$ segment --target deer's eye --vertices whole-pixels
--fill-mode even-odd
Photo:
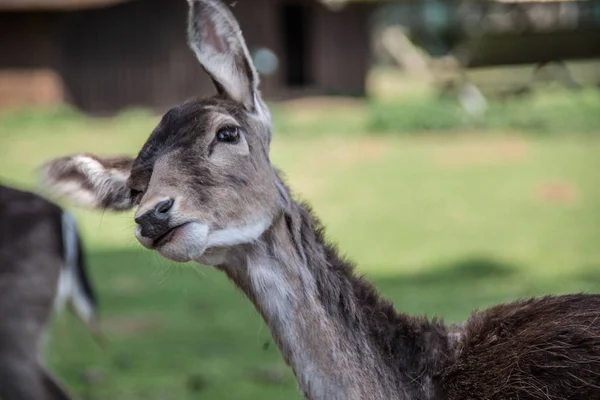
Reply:
[[[225,127],[218,130],[216,137],[217,141],[221,142],[230,143],[235,143],[239,142],[241,136],[240,133],[240,129],[236,127]]]

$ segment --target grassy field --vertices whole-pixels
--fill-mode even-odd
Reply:
[[[521,297],[549,293],[600,292],[600,135],[527,135],[508,128],[480,131],[473,127],[452,133],[429,133],[425,135],[366,135],[363,127],[343,136],[351,121],[362,124],[369,115],[369,105],[353,102],[338,109],[339,119],[327,119],[327,132],[317,135],[287,126],[284,134],[274,137],[272,160],[286,172],[288,181],[299,196],[310,201],[328,228],[328,235],[403,312],[442,316],[449,322],[461,321],[474,309]],[[109,342],[105,349],[98,348],[75,318],[66,315],[56,319],[47,357],[52,370],[83,399],[133,400],[202,399],[299,399],[294,379],[284,365],[266,327],[248,301],[220,273],[201,266],[172,264],[143,249],[134,239],[131,213],[112,215],[75,209],[85,240],[90,270],[100,296],[103,327]],[[0,116],[0,180],[24,188],[34,187],[35,167],[48,158],[77,151],[135,154],[159,118],[134,111],[110,120],[90,120],[69,112],[37,112]],[[324,120],[318,113],[325,105],[311,106],[288,105],[288,112]]]

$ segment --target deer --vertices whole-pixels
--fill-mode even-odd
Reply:
[[[100,334],[96,295],[85,268],[82,244],[74,217],[55,204],[33,193],[19,190],[0,184],[0,400],[68,400],[72,398],[44,366],[42,350],[48,337],[47,328],[53,315],[60,312],[69,305],[95,336]]]
[[[577,399],[600,398],[600,295],[576,294],[522,299],[473,313],[463,324],[447,325],[440,319],[408,315],[397,311],[365,278],[356,274],[354,264],[340,255],[336,246],[325,239],[323,226],[306,203],[296,199],[269,158],[273,127],[271,114],[259,91],[259,79],[233,11],[219,0],[189,0],[188,41],[202,68],[214,82],[216,95],[186,101],[165,113],[137,155],[100,156],[86,153],[59,156],[42,164],[39,171],[41,184],[54,197],[67,199],[77,206],[118,212],[134,209],[135,236],[142,246],[176,262],[195,262],[219,269],[248,297],[267,324],[285,362],[290,366],[303,397],[310,400],[399,399]]]

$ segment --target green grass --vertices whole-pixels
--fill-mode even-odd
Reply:
[[[328,228],[328,236],[339,244],[343,252],[358,262],[360,273],[366,274],[403,312],[441,316],[450,322],[464,320],[471,310],[526,296],[584,291],[600,293],[600,138],[596,135],[521,135],[508,125],[504,133],[482,133],[473,126],[466,130],[471,133],[369,136],[362,126],[346,136],[341,135],[349,124],[342,116],[327,119],[329,130],[325,136],[309,135],[311,124],[318,125],[319,117],[305,125],[306,133],[274,135],[272,161],[285,171],[290,184],[300,196],[310,201]],[[299,399],[294,379],[282,362],[266,328],[250,304],[222,274],[205,267],[174,265],[143,249],[134,239],[131,213],[111,215],[75,209],[84,237],[91,274],[99,293],[108,346],[101,350],[72,316],[64,315],[55,322],[47,359],[54,372],[82,399]],[[159,118],[140,112],[128,113],[112,120],[86,119],[63,110],[41,116],[37,111],[6,115],[0,118],[0,180],[25,188],[33,188],[36,166],[49,157],[80,151],[135,154]],[[352,118],[369,119],[368,107],[362,106]],[[563,131],[580,120],[574,116],[560,126]],[[600,123],[589,125],[598,132]]]

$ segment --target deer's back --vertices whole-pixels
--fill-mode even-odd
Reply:
[[[600,295],[571,295],[533,299],[497,306],[485,311],[475,313],[464,326],[460,339],[456,346],[454,362],[442,374],[441,381],[448,399],[583,399],[600,398]]]

